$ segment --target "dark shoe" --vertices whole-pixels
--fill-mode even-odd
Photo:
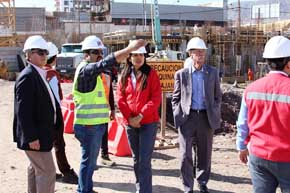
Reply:
[[[56,181],[60,180],[63,176],[62,174],[56,173]]]
[[[62,182],[72,184],[78,184],[78,177],[76,173],[75,173],[73,169],[72,168],[69,172],[64,174],[62,178]]]
[[[116,165],[116,163],[110,159],[108,155],[102,155],[101,158],[101,164],[107,166],[111,167]]]
[[[184,193],[193,193],[193,190],[189,191]]]
[[[209,193],[207,186],[204,184],[199,184],[200,193]]]

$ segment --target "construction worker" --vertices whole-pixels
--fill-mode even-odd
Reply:
[[[112,70],[105,70],[102,74],[103,81],[104,83],[104,87],[107,99],[109,106],[109,117],[110,119],[105,124],[106,127],[105,132],[102,139],[101,150],[101,161],[100,159],[101,164],[105,165],[106,166],[114,166],[115,162],[112,161],[109,156],[108,149],[108,123],[109,121],[114,119],[115,117],[115,113],[114,98],[112,84],[112,75],[113,71],[115,68],[110,69]],[[82,44],[82,50],[84,53],[84,59],[83,63],[93,63],[98,62],[103,59],[103,49],[105,48],[103,44],[97,44],[100,40],[95,36],[90,36],[86,38]]]
[[[276,192],[277,187],[280,186],[282,193],[290,193],[290,123],[289,119],[290,115],[290,79],[288,76],[290,73],[290,40],[282,36],[274,36],[266,43],[263,55],[270,65],[271,69],[268,75],[253,82],[246,88],[242,100],[241,107],[237,123],[237,138],[236,142],[239,153],[239,158],[242,163],[249,163],[250,172],[254,191],[254,193],[272,193]]]
[[[73,87],[73,97],[75,104],[74,132],[76,137],[80,142],[82,150],[82,154],[80,166],[79,179],[77,191],[79,193],[84,193],[93,192],[93,183],[92,178],[102,139],[106,129],[106,125],[109,121],[110,117],[109,116],[108,93],[108,87],[110,83],[106,80],[105,71],[110,70],[113,66],[127,58],[129,53],[145,45],[144,40],[136,40],[132,42],[124,49],[115,52],[102,59],[102,55],[101,53],[104,47],[102,42],[97,36],[87,36],[82,43],[82,49],[84,53],[84,61],[80,63],[76,70]],[[88,61],[99,61],[94,63],[88,63]]]
[[[14,101],[14,109],[13,136],[18,148],[24,150],[29,160],[30,164],[28,168],[28,188],[27,192],[32,193],[54,193],[56,172],[51,151],[53,144],[55,132],[62,127],[61,109],[55,98],[51,89],[46,80],[46,72],[43,68],[47,61],[48,49],[47,43],[39,34],[34,36],[30,36],[25,42],[23,50],[26,56],[27,61],[27,65],[15,82],[15,88],[14,92],[15,96]]]
[[[56,174],[56,179],[66,183],[76,184],[78,183],[78,179],[77,175],[71,167],[68,162],[65,151],[65,143],[63,135],[64,128],[63,125],[62,126],[57,132],[55,135],[55,139],[53,145],[54,145],[55,153],[57,164],[59,169],[62,174]],[[56,57],[58,53],[58,48],[51,42],[47,42],[49,53],[47,57],[47,64],[43,68],[47,71],[46,78],[50,86],[59,105],[61,105],[61,103],[60,103],[63,98],[63,96],[60,82],[61,82],[60,76],[58,72],[53,68],[55,66],[56,62]]]

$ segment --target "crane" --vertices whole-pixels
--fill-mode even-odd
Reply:
[[[154,0],[154,7],[153,20],[153,24],[152,28],[153,26],[152,33],[153,39],[155,46],[155,53],[157,53],[157,52],[162,50],[162,40],[160,26],[160,20],[159,13],[158,0]]]

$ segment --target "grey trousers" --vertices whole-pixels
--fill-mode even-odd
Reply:
[[[181,163],[180,168],[182,181],[184,188],[185,192],[193,190],[194,176],[200,184],[207,184],[210,175],[211,167],[211,159],[212,151],[213,137],[214,131],[210,127],[207,116],[206,112],[199,113],[191,111],[187,121],[178,129],[179,133],[180,153],[180,159]],[[194,153],[194,160],[193,157],[193,151]]]
[[[54,193],[55,185],[56,171],[55,166],[53,160],[52,153],[50,152],[27,151],[26,151],[25,152],[30,162],[30,164],[28,167],[28,193]]]

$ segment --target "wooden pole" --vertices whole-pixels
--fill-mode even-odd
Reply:
[[[165,133],[166,121],[166,92],[163,91],[162,94],[162,98],[161,113],[161,138],[164,139],[166,135]]]

